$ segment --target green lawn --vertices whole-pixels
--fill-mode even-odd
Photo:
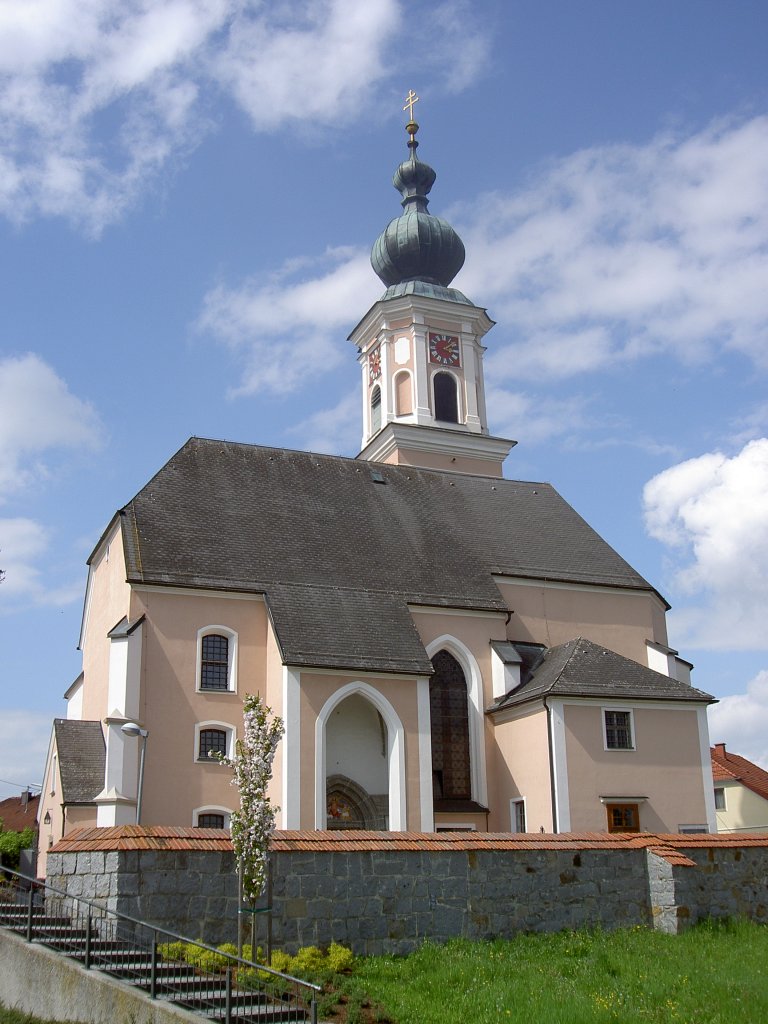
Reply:
[[[39,1019],[15,1009],[10,1009],[0,1004],[0,1024],[55,1024],[55,1022],[40,1021]]]
[[[347,996],[348,1021],[392,1021],[398,1024],[498,1024],[502,1022],[533,1024],[587,1024],[616,1021],[661,1024],[761,1024],[768,1021],[768,928],[743,921],[698,926],[676,937],[639,928],[614,932],[585,932],[519,936],[513,940],[482,943],[457,940],[445,946],[426,945],[409,957],[375,957],[358,961],[354,974],[340,981],[340,987]]]

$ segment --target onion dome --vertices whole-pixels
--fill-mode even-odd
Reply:
[[[394,290],[414,290],[398,288],[412,281],[437,287],[438,292],[446,289],[463,265],[465,257],[464,245],[455,230],[445,221],[427,212],[429,193],[436,178],[435,171],[416,157],[418,125],[412,120],[405,126],[410,136],[408,144],[410,155],[397,169],[393,178],[393,185],[402,195],[403,214],[391,222],[374,243],[371,254],[371,264],[376,274],[388,288],[388,295]],[[451,290],[460,301],[468,301],[458,292]]]

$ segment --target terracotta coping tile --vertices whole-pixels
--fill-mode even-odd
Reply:
[[[429,833],[354,831],[293,831],[275,831],[272,841],[273,851],[339,852],[385,850],[414,851],[526,850],[535,851],[575,850],[646,849],[672,862],[693,864],[682,851],[706,847],[730,848],[768,846],[768,834],[748,835],[622,833],[616,834],[593,832],[552,834],[474,833],[461,832]],[[189,850],[232,851],[231,838],[227,830],[182,827],[125,825],[103,828],[85,827],[72,831],[51,848],[53,853],[125,850]]]

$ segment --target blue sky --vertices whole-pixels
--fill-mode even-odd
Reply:
[[[354,455],[360,446],[359,372],[347,334],[383,289],[367,264],[371,243],[400,207],[390,176],[405,152],[403,98],[410,87],[419,93],[420,155],[438,171],[430,209],[452,221],[469,254],[457,285],[498,322],[488,339],[486,376],[492,430],[519,440],[506,465],[506,476],[549,481],[671,602],[670,641],[695,665],[694,682],[722,699],[712,715],[712,740],[768,765],[768,287],[768,8],[762,0],[475,2],[166,0],[29,0],[0,7],[0,562],[0,633],[3,643],[0,798],[41,777],[51,717],[64,712],[63,692],[79,672],[78,637],[86,558],[110,518],[191,434]]]

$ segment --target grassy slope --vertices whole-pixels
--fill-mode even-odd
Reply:
[[[513,940],[478,943],[457,940],[443,947],[427,945],[408,958],[380,957],[361,961],[354,975],[342,982],[354,1005],[366,995],[385,1011],[375,1016],[402,1024],[494,1024],[501,1022],[572,1024],[615,1021],[660,1024],[752,1024],[768,1021],[768,928],[746,922],[701,925],[679,936],[669,936],[642,929],[611,932],[522,935]]]

